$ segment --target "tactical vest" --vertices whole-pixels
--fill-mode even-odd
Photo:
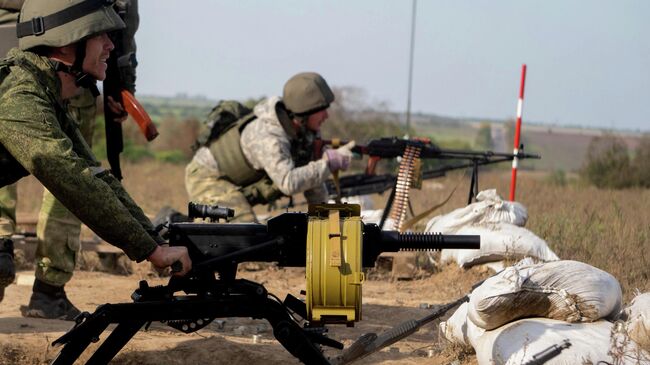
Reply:
[[[270,203],[280,198],[284,195],[268,176],[264,170],[257,170],[253,168],[244,155],[241,146],[241,133],[248,124],[257,118],[251,113],[233,124],[227,129],[213,142],[208,146],[216,161],[223,178],[240,187],[240,191],[244,194],[249,204],[253,205]],[[290,138],[292,158],[296,167],[304,166],[312,160],[313,154],[313,138],[305,137],[309,134],[303,134],[296,138]],[[290,126],[285,125],[281,122],[283,129],[287,130]]]
[[[215,141],[210,144],[209,148],[219,167],[219,171],[223,174],[225,178],[234,184],[240,186],[246,186],[261,179],[266,173],[262,170],[255,170],[244,156],[241,146],[241,133],[246,125],[255,119],[255,114],[249,114],[229,126]]]

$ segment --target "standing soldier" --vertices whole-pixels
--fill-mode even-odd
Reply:
[[[252,206],[259,204],[268,204],[281,197],[303,192],[309,203],[321,203],[327,200],[327,191],[324,182],[334,172],[347,169],[350,161],[353,142],[336,150],[327,150],[321,159],[313,160],[313,143],[319,133],[321,125],[328,117],[327,109],[334,100],[334,95],[325,80],[318,73],[306,72],[292,76],[284,86],[283,97],[274,97],[264,100],[256,105],[252,114],[235,122],[215,139],[203,143],[186,169],[186,188],[191,201],[227,206],[235,210],[234,222],[256,221]]]
[[[38,240],[36,279],[29,306],[23,308],[23,315],[51,318],[71,319],[79,312],[67,299],[63,286],[71,277],[79,247],[79,225],[77,217],[105,240],[123,249],[131,259],[139,261],[146,259],[159,267],[165,267],[178,260],[183,264],[183,275],[192,267],[185,248],[159,246],[160,240],[148,219],[111,174],[101,168],[80,133],[77,122],[71,117],[71,113],[81,120],[94,113],[85,114],[87,106],[94,108],[94,97],[76,110],[66,104],[84,89],[96,89],[94,81],[106,78],[106,61],[114,45],[106,33],[124,28],[124,23],[112,7],[112,3],[102,0],[26,0],[21,11],[17,31],[20,49],[12,49],[5,60],[0,61],[0,162],[3,173],[0,177],[0,186],[6,186],[31,172],[55,198],[49,206],[45,201],[39,218],[39,235],[54,238]],[[0,276],[12,273],[4,268],[11,257],[6,250],[0,261]],[[109,99],[109,107],[119,114],[124,114],[121,105]],[[3,241],[5,249],[12,244],[6,236]],[[50,217],[44,224],[40,222],[44,217]]]

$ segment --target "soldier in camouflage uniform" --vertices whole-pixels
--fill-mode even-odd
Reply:
[[[267,204],[281,197],[303,192],[309,203],[321,203],[327,200],[325,181],[332,172],[348,169],[353,143],[334,150],[327,150],[321,159],[313,160],[313,141],[318,135],[321,124],[328,118],[327,109],[334,100],[334,95],[325,80],[317,73],[300,73],[288,80],[284,87],[283,98],[273,97],[262,101],[255,106],[253,118],[242,118],[218,137],[197,150],[193,159],[186,169],[185,184],[191,201],[225,206],[235,209],[234,221],[248,222],[257,220],[251,207],[258,204]]]
[[[43,197],[37,227],[38,246],[36,252],[36,280],[58,287],[62,287],[71,279],[80,245],[79,236],[82,223],[60,203],[46,188]],[[86,142],[91,146],[95,124],[96,106],[96,98],[89,89],[83,88],[80,95],[70,98],[67,107],[68,112],[76,122]],[[11,47],[18,46],[18,39],[16,35],[16,22],[24,0],[0,0],[0,28],[4,38],[0,42],[0,54],[3,59]],[[17,187],[15,183],[0,189],[0,237],[9,237],[15,232],[16,224],[16,216],[15,212],[17,196]],[[46,313],[36,308],[22,313],[28,316],[44,317]],[[9,247],[5,247],[5,259],[7,259],[10,251]],[[4,290],[4,285],[0,284],[0,301]],[[10,263],[1,266],[9,270]],[[5,277],[14,276],[9,274]],[[29,305],[34,308],[33,303]]]
[[[123,249],[130,258],[139,261],[146,259],[159,267],[165,267],[179,260],[184,269],[178,274],[183,275],[192,268],[186,248],[159,246],[160,238],[153,230],[151,223],[114,177],[100,167],[66,107],[69,99],[79,93],[82,87],[93,88],[96,80],[105,79],[106,61],[113,45],[106,32],[123,28],[124,23],[109,3],[102,0],[25,0],[18,25],[19,49],[11,49],[7,59],[0,61],[0,169],[4,172],[0,177],[0,187],[10,184],[31,173],[71,212],[105,240]],[[42,278],[49,278],[47,269],[38,265],[44,277],[37,277],[27,311],[40,310],[43,317],[69,319],[78,311],[68,300],[62,285],[45,282]],[[0,283],[8,272],[1,267],[8,262],[6,254],[0,262]],[[68,248],[77,255],[69,234],[64,241]],[[59,282],[70,280],[64,274],[50,276]],[[51,252],[41,252],[42,260],[46,261]],[[119,110],[120,106],[113,103],[110,107]],[[61,269],[72,272],[73,266]],[[45,210],[53,211],[53,207],[44,206]],[[4,238],[5,247],[12,243]]]
[[[36,265],[35,276],[37,280],[37,289],[43,283],[61,288],[71,279],[80,248],[80,240],[81,222],[45,188],[43,196],[37,227],[38,246],[36,252]],[[70,99],[67,105],[67,110],[77,124],[85,141],[91,146],[95,127],[96,105],[96,98],[88,88],[82,88],[81,94]],[[16,36],[16,21],[24,0],[0,0],[0,27],[7,29],[5,38],[0,46],[0,53],[3,58],[9,49],[10,42],[19,45]],[[16,183],[0,190],[0,236],[10,236],[15,230]],[[128,39],[120,40],[124,45],[125,53],[135,53],[134,35],[138,25],[137,0],[116,2],[115,7],[125,14],[123,18],[128,27],[128,31],[123,32]],[[134,93],[135,66],[127,63],[121,68],[123,87]],[[33,317],[48,317],[49,312],[41,310],[38,303],[30,302],[23,315]],[[123,118],[113,122],[120,122],[126,119],[125,113]],[[4,286],[0,284],[0,292],[4,292]],[[77,310],[72,307],[71,313]],[[120,104],[119,109],[124,110]]]

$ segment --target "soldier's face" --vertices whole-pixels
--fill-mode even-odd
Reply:
[[[309,116],[306,125],[307,129],[308,129],[315,132],[319,132],[322,124],[323,124],[328,117],[329,116],[326,108]]]
[[[109,57],[111,50],[115,47],[106,33],[101,34],[87,39],[86,44],[86,55],[83,64],[83,70],[95,78],[100,81],[104,80],[106,77],[107,64],[106,62]]]

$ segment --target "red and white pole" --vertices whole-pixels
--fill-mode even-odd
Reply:
[[[524,95],[524,91],[526,74],[526,64],[522,65],[520,88],[518,101],[517,108],[517,116],[515,133],[514,138],[514,147],[513,154],[516,155],[518,154],[520,143],[520,137],[522,117]],[[514,202],[515,198],[516,182],[518,162],[518,158],[515,156],[513,159],[511,179],[510,193],[509,200]]]

